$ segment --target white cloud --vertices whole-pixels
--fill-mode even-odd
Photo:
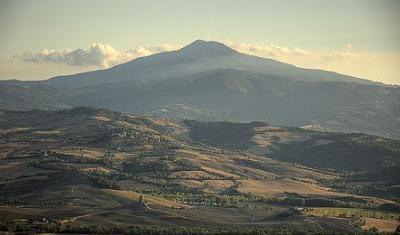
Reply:
[[[142,46],[124,51],[120,51],[107,44],[97,43],[92,43],[88,49],[66,49],[62,51],[44,49],[39,52],[26,52],[15,57],[25,62],[40,63],[52,63],[81,66],[96,66],[105,68],[134,59],[139,57],[146,56],[159,52],[175,50],[180,48],[180,46],[166,44],[150,47],[142,47]],[[293,59],[306,58],[317,58],[321,60],[332,61],[336,61],[350,58],[358,55],[351,44],[345,45],[345,49],[341,51],[325,52],[312,51],[297,47],[291,47],[269,44],[234,43],[230,41],[225,41],[224,43],[236,50],[248,54],[271,58],[291,63]]]
[[[94,65],[105,68],[140,57],[150,55],[154,53],[176,49],[179,48],[176,46],[165,44],[155,47],[151,47],[147,48],[143,47],[133,48],[126,51],[119,51],[107,44],[95,43],[92,43],[88,49],[74,49],[76,50],[67,49],[60,51],[45,49],[39,52],[34,53],[30,52],[26,52],[15,57],[25,62],[40,63],[54,63],[71,65],[86,66]]]
[[[340,60],[358,56],[357,52],[353,50],[353,46],[351,44],[347,44],[343,50],[337,51],[326,52],[316,51],[312,51],[297,47],[292,47],[282,46],[271,44],[260,44],[238,43],[234,43],[230,41],[225,41],[225,44],[240,52],[248,54],[271,58],[279,60],[288,61],[297,57],[306,57],[310,58],[313,57],[326,60]]]

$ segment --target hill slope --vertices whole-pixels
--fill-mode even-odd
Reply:
[[[262,122],[255,122],[243,124],[228,122],[209,122],[187,121],[185,123],[188,127],[188,137],[193,141],[200,142],[208,145],[230,149],[236,149],[270,157],[280,160],[304,165],[315,168],[341,172],[346,176],[340,180],[327,182],[329,186],[337,187],[337,189],[354,191],[391,198],[398,198],[400,194],[400,181],[397,173],[400,169],[400,141],[362,134],[351,133],[347,134],[339,133],[316,132],[297,128],[274,127]]]

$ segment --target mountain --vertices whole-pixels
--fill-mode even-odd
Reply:
[[[78,107],[54,111],[18,111],[0,110],[0,215],[0,228],[15,231],[56,232],[82,234],[94,233],[145,234],[181,234],[230,234],[288,234],[294,234],[298,231],[305,231],[309,234],[328,234],[344,231],[361,231],[358,225],[361,219],[379,219],[383,222],[395,222],[399,215],[399,180],[395,173],[399,166],[399,141],[361,134],[326,133],[294,128],[272,126],[264,122],[239,123],[225,122],[176,121],[88,107]],[[296,211],[296,207],[308,207],[308,211]],[[264,229],[268,232],[253,232],[254,229]],[[378,175],[378,170],[384,170],[386,174]],[[153,232],[161,226],[163,231]]]
[[[107,69],[72,75],[56,77],[43,82],[0,82],[0,108],[19,110],[37,109],[53,109],[71,107],[82,105],[91,105],[124,112],[146,114],[180,120],[191,119],[207,121],[224,120],[244,122],[259,120],[265,120],[276,125],[284,125],[310,128],[316,130],[350,132],[361,132],[395,138],[400,138],[400,88],[396,86],[389,86],[327,71],[305,69],[273,60],[240,53],[220,43],[198,40],[180,50],[162,53],[140,58]]]
[[[127,81],[146,82],[163,80],[190,75],[201,72],[217,69],[234,69],[262,73],[294,80],[311,81],[341,81],[354,82],[366,84],[374,84],[366,80],[358,79],[353,77],[325,71],[298,68],[292,65],[265,58],[243,54],[236,51],[218,42],[198,40],[179,50],[170,52],[166,52],[139,58],[123,64],[118,65],[108,69],[84,73],[73,75],[61,76],[50,79],[47,83],[72,87],[78,87]]]

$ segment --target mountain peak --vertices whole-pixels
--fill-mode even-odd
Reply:
[[[213,41],[209,41],[201,40],[200,39],[193,42],[179,50],[181,53],[199,55],[221,54],[229,54],[236,53],[236,51],[220,42]]]

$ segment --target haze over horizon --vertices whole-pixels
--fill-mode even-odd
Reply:
[[[266,1],[238,2],[220,1],[216,2],[204,1],[168,1],[168,4],[162,1],[122,1],[117,5],[104,1],[67,1],[45,1],[37,2],[29,1],[0,1],[0,28],[2,32],[0,39],[0,80],[16,79],[23,80],[41,80],[60,75],[102,69],[140,57],[164,51],[176,50],[198,39],[219,41],[240,52],[274,59],[301,67],[327,70],[390,84],[400,84],[400,45],[400,30],[395,26],[399,19],[400,2],[391,0],[379,1],[342,1],[331,3],[305,0],[296,2],[282,1],[278,2]],[[284,17],[279,12],[287,12]]]

